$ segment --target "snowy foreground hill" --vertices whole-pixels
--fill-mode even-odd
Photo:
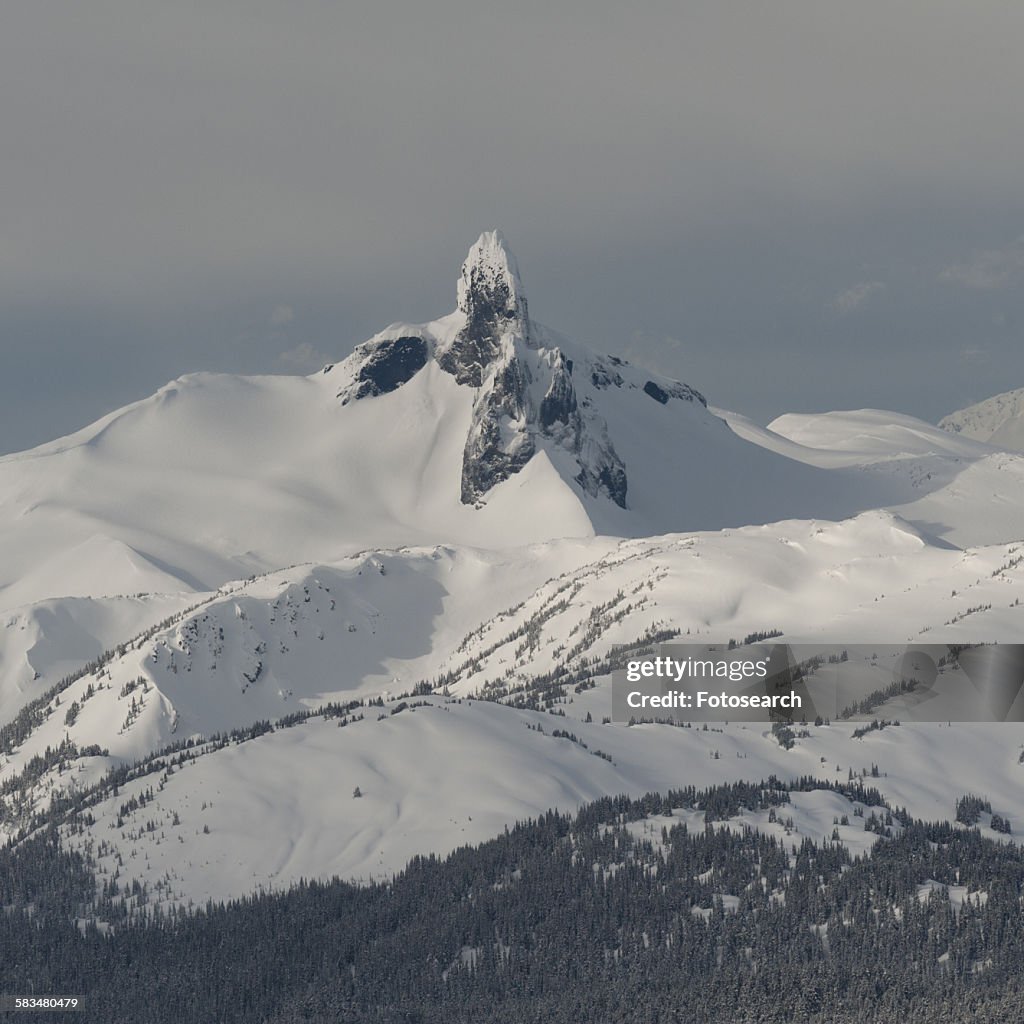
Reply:
[[[0,836],[16,844],[54,824],[65,847],[87,855],[98,887],[144,885],[152,901],[174,906],[283,887],[308,877],[387,878],[419,853],[444,853],[552,808],[568,811],[603,796],[809,775],[829,785],[868,771],[883,797],[918,817],[953,820],[958,795],[981,793],[1024,839],[1024,731],[1013,726],[906,725],[855,736],[851,725],[814,726],[787,748],[767,726],[728,724],[705,730],[611,723],[610,672],[614,646],[679,635],[719,642],[773,629],[793,643],[1017,642],[1024,631],[1024,463],[1003,430],[941,429],[903,415],[872,410],[779,418],[766,428],[712,406],[698,390],[571,341],[531,319],[518,270],[500,234],[485,233],[470,251],[458,283],[456,311],[433,322],[393,325],[311,378],[190,375],[70,436],[0,461]],[[842,797],[809,794],[798,807],[793,828],[817,842],[832,829]],[[863,829],[839,837],[861,852]]]

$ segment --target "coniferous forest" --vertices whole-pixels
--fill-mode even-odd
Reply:
[[[419,858],[389,884],[304,883],[286,893],[260,896],[191,913],[153,913],[143,893],[98,896],[93,876],[82,858],[62,852],[48,832],[0,854],[0,992],[79,994],[86,1009],[70,1019],[107,1024],[357,1022],[444,1024],[602,1021],[659,1024],[674,1022],[1001,1022],[1024,1019],[1022,906],[1024,855],[1017,847],[985,840],[975,828],[910,821],[898,808],[864,821],[880,837],[871,856],[854,859],[839,842],[786,841],[721,825],[738,810],[772,808],[782,821],[792,788],[822,788],[809,780],[788,785],[768,783],[598,801],[572,816],[549,813],[479,847],[460,849],[447,858]],[[694,830],[663,814],[677,807],[703,810],[704,828]],[[851,799],[876,807],[883,802],[874,790],[836,786]],[[956,885],[970,894],[957,905],[945,887]],[[62,1014],[36,1014],[35,1019],[67,1019]]]

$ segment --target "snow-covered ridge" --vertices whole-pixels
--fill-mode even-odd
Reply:
[[[931,545],[907,524],[886,513],[869,513],[844,523],[793,522],[715,534],[678,535],[618,542],[605,538],[559,542],[501,554],[444,547],[364,554],[329,565],[298,566],[229,587],[139,641],[123,643],[112,659],[37,705],[30,727],[2,754],[0,787],[14,785],[35,760],[70,742],[78,751],[102,749],[107,755],[86,757],[76,774],[54,768],[29,785],[36,808],[45,808],[52,794],[96,780],[110,765],[127,764],[190,736],[241,729],[352,700],[433,692],[459,698],[475,697],[600,721],[611,712],[604,663],[615,647],[661,632],[715,641],[768,629],[782,630],[788,642],[973,642],[1018,636],[1023,616],[1024,554],[1014,545],[964,552]]]
[[[944,417],[939,424],[942,429],[951,433],[985,442],[995,447],[1008,451],[1024,452],[1024,388],[997,395]]]

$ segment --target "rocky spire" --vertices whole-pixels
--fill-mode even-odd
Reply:
[[[471,248],[463,265],[457,291],[458,308],[472,318],[495,316],[525,323],[527,319],[526,299],[516,261],[501,231],[494,230],[482,233],[477,241]]]
[[[465,315],[465,323],[446,350],[439,355],[438,361],[442,368],[455,376],[459,383],[479,387],[501,352],[501,339],[508,334],[516,335],[525,341],[529,341],[529,322],[526,299],[515,259],[499,231],[483,232],[471,249],[463,265],[457,292],[459,311]]]
[[[579,351],[575,363],[549,333],[529,320],[526,298],[514,256],[498,230],[483,233],[469,251],[458,284],[458,308],[453,316],[419,328],[399,323],[353,352],[350,371],[338,394],[341,403],[388,394],[407,383],[432,360],[460,384],[473,388],[471,420],[463,451],[461,501],[479,507],[496,486],[521,471],[539,450],[559,451],[559,466],[566,466],[565,454],[576,460],[575,482],[590,497],[604,496],[626,509],[627,487],[626,466],[615,450],[596,392],[628,386],[616,368],[624,363],[608,356],[608,363]],[[673,397],[690,397],[683,384],[664,388],[649,380],[642,391],[663,405]]]

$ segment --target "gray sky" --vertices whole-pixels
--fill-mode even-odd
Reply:
[[[767,420],[784,411],[871,406],[894,408],[930,418],[1024,383],[1024,131],[1022,127],[1024,5],[993,1],[678,0],[635,4],[437,1],[429,3],[92,0],[88,3],[38,0],[6,10],[0,48],[0,452],[24,448],[75,428],[187,371],[311,372],[393,320],[425,320],[453,309],[458,264],[481,229],[501,227],[517,254],[534,316],[580,340],[670,373],[703,390],[712,402]]]

